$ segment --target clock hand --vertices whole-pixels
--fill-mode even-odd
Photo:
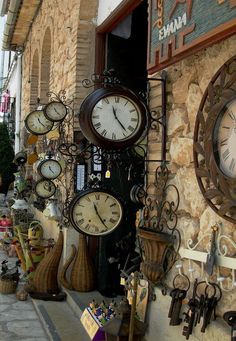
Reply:
[[[54,111],[55,111],[57,115],[61,115],[60,114],[54,107]]]
[[[41,122],[39,118],[38,117],[38,122],[43,126],[45,127],[45,125]]]
[[[126,129],[122,123],[121,123],[116,114],[116,111],[114,107],[112,106],[113,113],[115,118],[118,122],[122,128],[122,129],[126,131]]]
[[[49,167],[49,170],[53,173],[55,173],[52,169],[50,165]]]
[[[101,222],[106,228],[107,230],[107,227],[99,214],[98,210],[95,204],[93,203],[96,214],[99,218],[99,219]]]

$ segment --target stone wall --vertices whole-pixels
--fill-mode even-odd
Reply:
[[[36,82],[38,86],[38,96],[40,95],[43,82],[47,75],[44,75],[42,69],[44,57],[46,52],[44,43],[45,33],[49,31],[50,39],[50,73],[48,89],[57,93],[61,90],[66,90],[67,96],[75,98],[75,109],[79,107],[79,99],[83,98],[86,92],[81,85],[82,80],[89,77],[93,71],[94,63],[94,44],[95,34],[94,36],[95,24],[94,20],[97,10],[97,0],[90,0],[89,12],[86,1],[82,0],[81,1],[73,0],[69,1],[65,0],[44,0],[33,24],[26,43],[23,58],[23,76],[22,87],[23,91],[22,104],[22,120],[29,111],[33,60],[36,55],[38,55],[38,76]]]
[[[182,246],[186,247],[187,240],[192,239],[194,244],[200,239],[203,234],[211,231],[211,226],[218,222],[222,222],[222,233],[228,236],[235,242],[235,225],[219,217],[206,203],[200,190],[196,179],[193,161],[193,137],[195,120],[199,105],[204,92],[208,84],[213,76],[217,71],[228,59],[236,54],[236,35],[183,60],[166,69],[168,77],[168,87],[167,85],[168,97],[167,103],[168,109],[168,145],[168,154],[169,168],[172,174],[171,182],[177,186],[180,194],[180,204],[178,213],[178,229],[180,230],[182,239]],[[151,335],[156,335],[157,331],[162,333],[162,340],[176,340],[176,331],[181,338],[181,331],[182,327],[166,328],[164,331],[162,322],[157,322],[156,328],[152,323],[146,336],[147,340],[151,339]],[[223,292],[223,297],[216,313],[221,316],[226,310],[232,310],[236,303],[235,290],[228,292]],[[227,328],[221,326],[222,321],[212,325],[204,336],[209,340],[227,339]],[[160,146],[160,139],[158,135],[151,132],[149,139],[149,144],[150,158],[156,159],[160,159]],[[154,315],[159,315],[156,310],[158,305],[167,319],[169,304],[170,303],[166,297],[167,304],[161,299],[162,304],[159,302],[152,302],[149,315],[152,320]],[[151,108],[155,110],[161,105],[160,87],[153,84],[150,99]],[[177,273],[177,269],[173,268],[167,280],[167,284],[171,287],[173,278]],[[210,241],[206,239],[197,249],[206,251],[206,245]],[[229,251],[229,256],[234,257],[236,250],[228,243]],[[196,270],[195,276],[201,273],[198,263],[194,263]],[[202,340],[202,333],[195,332],[196,340]],[[153,178],[153,173],[154,169],[150,169],[149,180],[151,182]],[[185,265],[184,269],[189,277],[188,269],[189,265]],[[217,274],[214,273],[211,279],[215,282]],[[228,272],[224,269],[221,274],[227,276]],[[159,75],[153,74],[152,78]],[[219,327],[221,331],[219,334]]]
[[[52,91],[57,94],[62,90],[66,90],[66,99],[73,99],[72,106],[76,115],[72,116],[76,126],[77,118],[77,113],[81,102],[91,89],[85,89],[82,85],[82,80],[89,77],[94,72],[95,38],[95,20],[97,13],[97,0],[90,0],[89,3],[85,0],[43,0],[40,8],[34,20],[25,44],[23,56],[22,75],[22,96],[21,119],[21,142],[25,134],[24,125],[24,119],[26,115],[37,107],[37,97],[39,97],[42,104],[46,104],[48,101],[47,91]],[[36,218],[43,222],[46,237],[52,237],[56,239],[58,231],[57,223],[52,221],[47,221],[40,211],[35,210]],[[70,229],[66,243],[70,246],[72,242],[79,235],[74,229]],[[40,138],[37,144],[37,151],[46,152],[47,148]],[[32,175],[33,170],[31,166],[26,165],[27,171],[27,175]],[[29,146],[29,155],[32,151],[32,146]],[[21,147],[25,149],[26,145]],[[34,175],[35,180],[38,177]]]

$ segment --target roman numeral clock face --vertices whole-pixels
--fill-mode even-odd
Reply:
[[[83,133],[88,140],[99,147],[107,149],[118,149],[127,147],[137,142],[145,130],[147,119],[147,109],[144,103],[131,90],[124,88],[102,88],[96,90],[85,98],[81,106],[79,116],[80,126]]]
[[[219,115],[216,122],[215,128],[213,133],[214,135],[214,152],[217,164],[223,174],[230,178],[236,178],[236,100],[232,100],[229,104],[228,103]]]
[[[94,236],[100,236],[105,235],[110,233],[120,225],[123,215],[123,210],[120,201],[111,194],[100,190],[88,190],[74,198],[70,205],[69,214],[71,223],[76,230],[83,233]]]
[[[140,117],[139,110],[133,101],[122,96],[107,96],[99,101],[95,106],[92,113],[92,124],[96,131],[101,135],[110,140],[118,141],[127,139],[135,133],[139,127],[140,123]]]

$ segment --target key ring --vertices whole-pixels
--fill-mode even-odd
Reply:
[[[190,281],[187,275],[181,273],[180,275],[180,273],[176,275],[173,280],[172,283],[174,289],[178,289],[177,288],[182,290],[186,290],[186,292],[189,290],[190,286]],[[178,287],[176,284],[176,279],[179,277],[181,277],[185,279],[186,283],[186,289],[185,287],[181,288],[183,287]]]
[[[198,286],[202,284],[206,284],[204,292],[205,296],[209,297],[208,296],[208,292],[207,291],[210,286],[214,288],[214,292],[213,293],[210,297],[211,299],[211,297],[215,297],[216,293],[216,288],[214,284],[214,283],[209,282],[208,284],[206,281],[201,281],[197,283],[196,288],[196,297],[199,298],[200,298],[200,296],[197,292]]]
[[[211,282],[209,282],[209,284],[214,286],[215,288],[215,292],[213,296],[216,297],[217,299],[217,301],[218,303],[222,297],[222,291],[220,287],[217,283]],[[217,298],[216,291],[217,288],[219,292],[219,297]]]

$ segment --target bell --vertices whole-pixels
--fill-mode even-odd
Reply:
[[[55,199],[49,199],[46,207],[44,211],[43,210],[44,215],[50,219],[51,220],[59,220],[61,213],[59,209],[57,204],[57,200]]]
[[[13,209],[18,210],[27,210],[29,206],[27,202],[26,203],[25,199],[13,199],[15,200],[14,204],[10,207]]]

